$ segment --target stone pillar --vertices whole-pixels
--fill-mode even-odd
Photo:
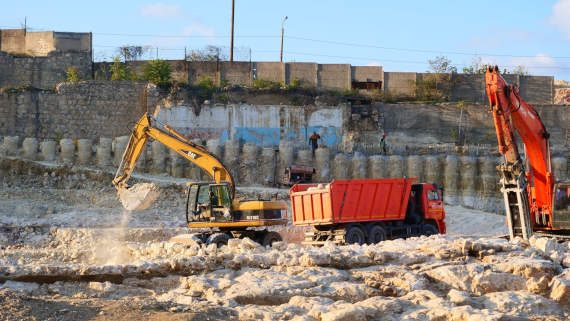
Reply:
[[[552,167],[554,178],[557,180],[564,180],[569,178],[567,173],[568,173],[567,167],[568,167],[567,163],[567,159],[563,157],[553,157],[552,160]]]
[[[100,137],[96,152],[97,162],[99,167],[104,168],[110,166],[111,162],[112,146],[112,139],[103,137]]]
[[[77,143],[78,155],[78,159],[80,164],[84,165],[88,165],[91,161],[93,151],[92,146],[92,141],[89,139],[79,139]]]
[[[374,155],[369,158],[370,170],[370,177],[378,179],[379,178],[385,178],[386,176],[385,169],[386,157],[384,156],[378,155]]]
[[[444,175],[445,175],[444,179],[445,197],[444,199],[446,203],[453,205],[458,205],[458,161],[457,157],[449,155],[445,158]]]
[[[442,170],[438,158],[434,156],[426,156],[425,159],[425,168],[424,172],[425,176],[425,183],[434,183],[438,185],[443,187]]]
[[[172,149],[168,149],[169,159],[170,159],[169,168],[169,174],[174,177],[184,177],[184,166],[185,159],[181,156],[174,150]]]
[[[152,173],[157,174],[164,173],[166,170],[166,149],[164,145],[160,142],[155,140],[151,143],[152,157]]]
[[[227,140],[225,144],[224,155],[224,160],[223,162],[227,169],[228,168],[237,184],[239,182],[238,173],[239,173],[238,169],[240,158],[240,145],[239,140]]]
[[[368,166],[368,161],[367,157],[362,154],[358,152],[356,152],[352,160],[352,178],[355,179],[361,179],[368,178],[367,170]]]
[[[476,158],[469,156],[462,156],[460,159],[461,168],[460,175],[460,179],[461,183],[460,185],[462,197],[462,205],[469,207],[474,208],[475,206],[476,195],[475,194],[477,178],[477,173]]]
[[[286,168],[292,165],[294,160],[294,147],[291,141],[282,141],[280,142],[279,147],[279,164],[278,171],[279,175],[283,175],[283,172],[284,174]]]
[[[112,145],[114,155],[113,158],[113,165],[117,167],[118,167],[121,162],[124,153],[130,138],[129,136],[119,136],[121,137],[116,137],[113,141],[113,147]]]
[[[191,178],[194,180],[201,181],[208,181],[212,180],[211,175],[213,173],[207,173],[205,170],[198,166],[190,162],[185,162],[187,163],[182,165],[186,167],[185,172],[189,173]],[[203,141],[199,138],[194,138],[196,139],[192,139],[192,142],[198,145],[203,146]],[[236,179],[236,177],[234,174],[234,179]]]
[[[60,142],[61,155],[61,160],[66,164],[73,164],[74,160],[75,148],[75,144],[73,140],[71,139],[61,139]]]
[[[492,157],[479,157],[481,185],[480,186],[481,193],[483,197],[488,197],[495,196],[499,192],[498,181],[498,173],[496,169],[496,158]]]
[[[148,155],[147,157],[148,151],[146,145],[145,145],[142,150],[137,161],[135,166],[136,166],[137,171],[142,172],[146,172],[147,170],[147,163]]]
[[[404,177],[403,163],[403,159],[401,156],[397,155],[392,155],[388,157],[388,163],[386,177],[389,178],[400,178]]]
[[[407,158],[407,176],[410,178],[418,178],[419,182],[423,182],[425,181],[424,172],[424,158],[417,155],[412,155],[408,157]]]
[[[5,136],[3,142],[3,148],[6,154],[10,156],[13,156],[18,154],[18,145],[19,137],[17,136]]]
[[[272,185],[280,181],[280,173],[276,172],[276,164],[278,156],[274,149],[275,148],[263,148],[261,153],[262,165],[262,175],[263,183],[267,185]]]
[[[259,160],[259,147],[254,143],[248,142],[244,144],[242,152],[242,158],[239,164],[239,179],[242,184],[247,185],[252,185],[260,183],[261,170],[260,169],[261,163]]]
[[[37,158],[38,144],[38,140],[35,138],[25,138],[22,145],[24,154],[24,157],[28,159],[34,160]]]
[[[206,147],[210,153],[214,154],[216,156],[221,160],[222,158],[222,147],[219,139],[211,139],[206,142]]]
[[[334,165],[334,170],[333,177],[330,179],[349,179],[351,175],[350,167],[350,161],[344,154],[340,153],[335,156],[333,161]]]
[[[52,140],[47,140],[40,143],[40,147],[42,158],[42,160],[47,161],[54,161],[56,156],[56,142]]]
[[[331,180],[330,175],[331,177],[330,154],[330,150],[327,148],[318,148],[315,152],[315,163],[316,175],[313,179],[313,182],[328,182]]]

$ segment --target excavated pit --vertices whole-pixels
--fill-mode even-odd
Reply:
[[[250,240],[232,240],[224,247],[168,242],[173,236],[190,232],[185,226],[184,209],[184,180],[159,176],[133,176],[133,182],[140,186],[151,185],[162,193],[147,209],[131,212],[124,209],[111,183],[113,174],[82,167],[54,166],[49,164],[5,158],[0,160],[0,300],[3,305],[3,317],[10,319],[159,319],[164,320],[189,319],[197,314],[204,318],[243,320],[380,320],[567,320],[570,316],[570,250],[567,243],[558,243],[542,238],[533,238],[529,243],[518,240],[511,242],[493,236],[505,234],[504,216],[453,206],[446,207],[449,234],[382,242],[375,245],[306,247],[293,243],[277,243],[271,248],[265,248]],[[367,166],[375,171],[388,170],[391,166],[389,157],[367,165],[342,157],[330,169],[340,171]],[[238,197],[256,197],[268,192],[268,188],[238,187]],[[289,240],[294,240],[301,229],[290,225],[278,230]],[[44,308],[29,311],[30,316],[18,314],[31,302]],[[287,189],[273,189],[282,198],[287,198]],[[403,165],[401,159],[392,159],[398,166]]]

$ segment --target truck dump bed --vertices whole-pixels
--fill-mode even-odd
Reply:
[[[328,184],[299,184],[292,187],[290,192],[293,214],[293,224],[299,226],[334,224],[355,222],[404,220],[412,185],[416,179],[395,178],[393,179],[367,179],[345,180],[335,180]]]

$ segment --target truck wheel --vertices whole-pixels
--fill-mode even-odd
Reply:
[[[427,236],[437,234],[439,233],[439,231],[437,227],[431,224],[425,224],[423,225],[422,226],[422,234]]]
[[[386,233],[385,229],[381,226],[380,225],[376,225],[371,228],[369,232],[368,239],[370,244],[374,244],[386,240]]]
[[[361,228],[357,226],[350,226],[346,228],[345,241],[348,244],[359,244],[361,245],[365,243],[366,239],[365,235]]]
[[[228,234],[222,233],[217,233],[210,235],[210,236],[207,241],[206,244],[217,244],[215,245],[219,248],[224,245],[227,245],[228,241],[230,237]]]
[[[282,241],[282,238],[279,233],[271,231],[269,232],[267,232],[262,241],[262,245],[265,246],[272,246],[273,243],[276,242]]]

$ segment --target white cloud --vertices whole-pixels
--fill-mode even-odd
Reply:
[[[560,29],[560,30],[566,34],[566,38],[570,40],[570,0],[561,0],[554,4],[552,10],[552,14],[549,18],[549,22]]]
[[[193,24],[185,27],[183,32],[185,36],[196,35],[210,37],[214,37],[214,30],[211,28],[203,26],[199,24]]]
[[[365,65],[368,66],[382,66],[382,64],[380,62],[376,61],[371,61],[373,62],[369,62],[369,63]]]
[[[157,3],[153,4],[150,4],[142,8],[140,12],[142,16],[147,16],[161,18],[170,18],[182,15],[182,11],[178,6],[172,5],[165,5],[161,3]]]
[[[511,59],[511,66],[523,66],[528,70],[530,74],[551,74],[555,71],[557,64],[551,56],[544,54],[540,53],[533,57],[515,57]],[[514,69],[515,67],[509,68]]]

